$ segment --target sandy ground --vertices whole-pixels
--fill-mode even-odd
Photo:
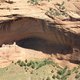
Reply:
[[[12,63],[13,60],[14,62],[18,60],[26,60],[24,59],[30,60],[41,59],[45,58],[49,58],[56,62],[57,63],[59,63],[59,65],[64,66],[62,67],[67,66],[72,69],[74,66],[77,66],[77,64],[70,63],[69,61],[63,60],[59,60],[53,55],[55,54],[52,55],[44,53],[43,52],[34,50],[22,48],[18,46],[15,44],[11,45],[3,45],[0,49],[0,67],[5,67],[9,65],[11,63]]]

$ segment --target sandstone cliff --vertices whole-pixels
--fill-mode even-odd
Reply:
[[[13,0],[12,3],[9,1],[5,1],[2,2],[1,0],[0,11],[0,45],[5,44],[9,44],[13,42],[17,42],[18,46],[19,45],[22,43],[19,41],[26,39],[31,39],[29,38],[36,39],[40,39],[44,41],[43,44],[48,44],[46,45],[52,48],[52,51],[50,48],[50,52],[53,53],[61,53],[65,55],[68,54],[70,55],[69,58],[66,57],[67,58],[63,57],[63,58],[68,60],[68,59],[72,61],[80,61],[80,44],[79,40],[80,42],[80,6],[79,8],[80,3],[79,1],[77,2],[74,0],[72,0],[68,2],[67,0],[65,1],[66,13],[69,16],[67,17],[61,15],[59,16],[54,16],[46,14],[47,11],[48,13],[48,8],[52,7],[52,8],[56,9],[55,4],[59,2],[57,1],[52,1],[48,3],[44,2],[39,3],[39,5],[32,5],[28,4],[26,0]],[[61,1],[58,3],[62,3],[62,0]],[[45,49],[45,50],[46,51],[49,48]],[[60,12],[63,13],[64,11]],[[62,56],[60,57],[61,59],[62,57]],[[25,44],[26,46],[26,43]],[[43,51],[44,52],[44,49]]]

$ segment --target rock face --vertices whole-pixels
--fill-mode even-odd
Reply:
[[[13,6],[11,6],[11,4],[5,3],[5,4],[7,6],[7,5],[10,6],[10,7],[6,8],[6,7],[4,7],[4,5],[1,5],[2,7],[0,8],[0,11],[1,13],[0,13],[0,45],[2,45],[2,44],[7,44],[7,43],[9,44],[14,42],[17,42],[18,45],[22,46],[22,45],[25,45],[25,46],[29,44],[25,42],[28,40],[30,41],[31,39],[34,40],[34,42],[35,42],[34,45],[37,43],[41,45],[42,44],[42,46],[44,46],[45,44],[46,48],[45,48],[45,51],[49,51],[50,48],[50,52],[49,53],[63,53],[65,56],[66,56],[66,54],[69,54],[70,55],[69,58],[66,58],[68,60],[68,59],[72,61],[80,61],[80,59],[79,59],[80,57],[79,56],[80,55],[80,42],[79,41],[80,41],[80,16],[79,15],[77,15],[72,12],[72,13],[68,12],[67,13],[69,15],[70,18],[68,20],[65,19],[65,20],[64,19],[62,20],[62,19],[59,19],[55,17],[51,19],[51,17],[50,16],[47,16],[45,14],[42,14],[42,11],[41,10],[43,10],[43,9],[40,10],[40,9],[36,8],[36,11],[35,10],[32,10],[32,8],[35,9],[35,7],[31,6],[31,8],[29,8],[28,10],[26,6],[28,6],[29,7],[30,6],[25,4],[26,5],[25,8],[27,9],[27,11],[25,12],[25,9],[23,9],[23,7],[24,5],[22,5],[21,3],[18,4],[22,6],[19,6],[17,5],[18,1],[22,1],[22,0],[18,0],[17,2],[16,0],[14,0],[15,3],[13,3]],[[34,17],[34,14],[36,14],[37,15],[37,17]],[[29,11],[32,10],[33,12],[31,13]],[[26,12],[29,12],[29,16],[28,15]],[[26,2],[23,0],[23,2],[22,2],[24,4],[23,2]],[[41,17],[38,17],[39,16],[41,15]],[[41,6],[38,6],[38,7],[41,7]],[[37,12],[39,15],[37,15]],[[45,18],[43,18],[43,15]],[[47,20],[46,17],[48,17]],[[4,13],[6,11],[6,13]],[[13,14],[15,12],[15,14]],[[44,50],[42,50],[44,52]],[[46,54],[47,52],[45,52]],[[65,55],[64,53],[66,53]],[[40,47],[43,48],[43,47]],[[38,49],[41,50],[41,49]],[[10,8],[10,7],[12,7]],[[11,14],[11,13],[13,13]],[[23,16],[23,15],[25,15]],[[31,16],[29,17],[29,16]],[[24,42],[24,41],[26,41]],[[36,42],[36,41],[38,41]],[[42,42],[40,43],[40,42]],[[2,1],[2,0],[1,0]],[[44,6],[43,6],[44,7]],[[3,8],[4,7],[4,8]],[[20,8],[19,8],[20,7]],[[40,12],[39,11],[40,11]],[[22,13],[21,13],[22,12]],[[34,12],[35,12],[35,13]],[[39,12],[39,13],[38,13]],[[79,13],[79,12],[78,12]],[[4,14],[3,14],[4,13]],[[40,13],[40,14],[39,13]],[[19,15],[18,15],[19,14]],[[49,17],[50,17],[50,18]],[[38,47],[37,47],[38,48]],[[76,56],[75,56],[76,55]],[[62,57],[62,56],[61,57]],[[64,58],[64,57],[63,58]]]
[[[5,0],[0,0],[0,2],[5,2]]]
[[[80,39],[80,35],[72,31],[71,31],[65,27],[64,27],[60,25],[56,25],[53,23],[47,20],[40,19],[29,17],[25,17],[21,18],[18,18],[14,20],[2,21],[4,22],[0,23],[0,45],[15,42],[13,41],[18,41],[23,39],[27,39],[34,38],[46,40],[42,43],[46,42],[49,45],[53,46],[53,49],[56,49],[58,53],[58,49],[60,52],[60,53],[64,53],[64,52],[68,53],[72,53],[72,49],[74,48],[78,48],[79,50],[80,46],[80,42],[79,44]]]

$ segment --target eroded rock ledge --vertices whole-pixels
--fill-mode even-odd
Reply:
[[[8,44],[12,43],[16,41],[16,42],[26,39],[24,40],[31,39],[31,37],[33,41],[34,38],[39,40],[43,40],[41,44],[43,44],[48,48],[44,49],[46,50],[50,48],[51,51],[51,48],[53,52],[50,53],[61,53],[66,56],[67,53],[68,54],[70,55],[69,58],[65,57],[67,58],[61,56],[61,57],[58,58],[62,59],[60,58],[64,59],[70,59],[68,60],[75,61],[80,61],[79,57],[80,53],[80,41],[79,43],[80,39],[80,33],[70,28],[74,27],[75,29],[78,28],[75,23],[79,24],[78,25],[80,24],[79,21],[75,22],[65,21],[60,21],[56,19],[50,21],[50,20],[41,19],[30,17],[18,17],[11,20],[7,20],[3,21],[0,22],[0,45],[4,44]],[[33,45],[36,45],[36,41],[35,44]],[[42,51],[44,52],[43,49]],[[26,46],[26,43],[25,44]]]

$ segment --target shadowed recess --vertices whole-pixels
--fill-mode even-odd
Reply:
[[[53,44],[49,43],[49,41],[46,41],[46,40],[34,37],[31,38],[23,39],[19,41],[16,42],[17,45],[21,47],[35,50],[44,52],[45,53],[51,54],[52,53],[68,53],[72,52],[72,48],[68,46],[59,44],[55,44],[57,43]]]

